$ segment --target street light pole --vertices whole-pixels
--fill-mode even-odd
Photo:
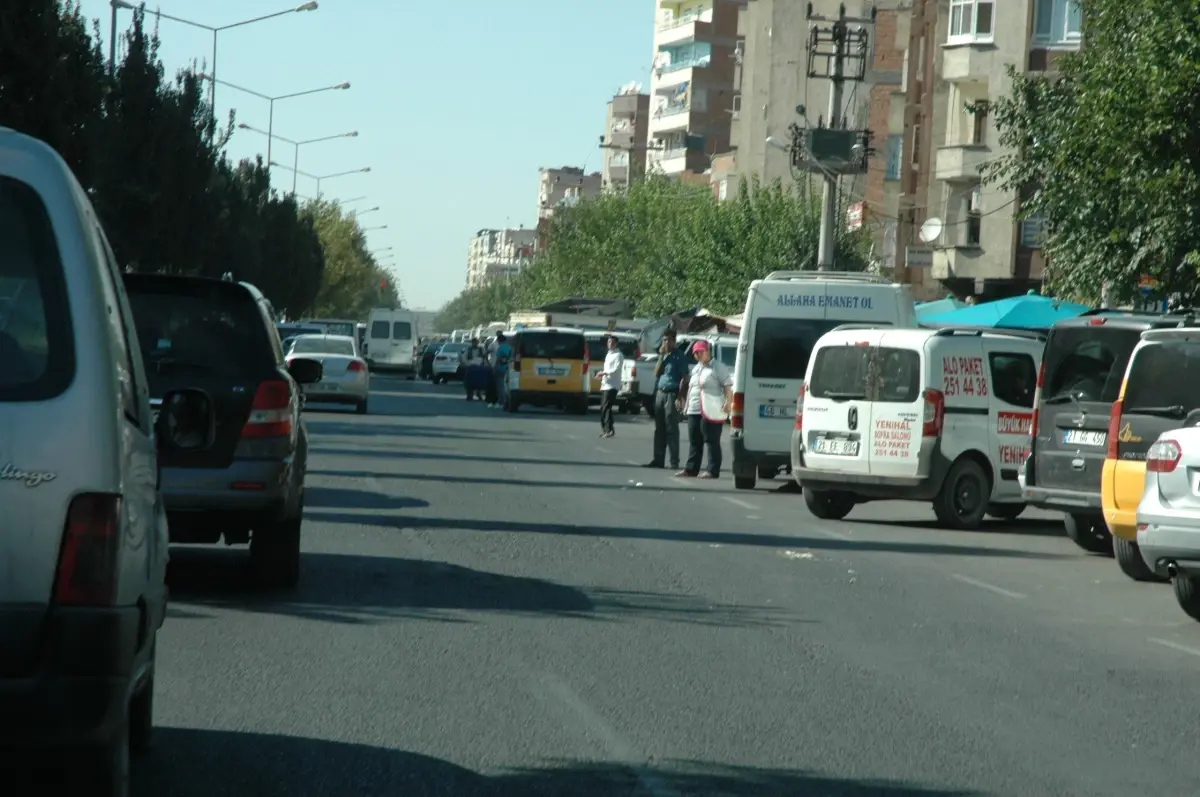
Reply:
[[[344,138],[353,138],[358,136],[358,131],[351,131],[344,133],[298,141],[260,129],[245,123],[240,123],[236,126],[240,129],[250,130],[268,136],[269,142],[271,138],[277,139],[293,146],[294,150],[294,156],[292,169],[293,177],[292,195],[296,194],[296,184],[297,178],[300,173],[298,169],[298,159],[300,147],[308,144],[324,142]],[[268,165],[270,160],[268,155]]]

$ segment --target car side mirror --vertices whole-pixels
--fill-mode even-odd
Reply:
[[[320,381],[323,377],[323,365],[320,361],[313,359],[298,357],[288,361],[288,370],[293,379],[299,384],[312,384]]]
[[[190,388],[166,392],[156,412],[154,427],[156,443],[160,453],[168,451],[189,452],[200,451],[210,448],[215,441],[216,427],[216,414],[215,405],[211,397],[206,391]]]

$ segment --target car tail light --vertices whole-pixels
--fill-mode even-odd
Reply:
[[[1045,377],[1045,362],[1043,361],[1039,368],[1036,383],[1036,387],[1033,402],[1033,410],[1031,420],[1031,450],[1038,433],[1040,399]]]
[[[1149,449],[1145,460],[1147,472],[1162,473],[1169,473],[1175,470],[1182,456],[1182,451],[1178,442],[1170,439],[1159,439]]]
[[[271,380],[261,383],[255,394],[250,414],[242,433],[242,439],[255,439],[288,436],[292,433],[291,386],[283,380]]]
[[[418,357],[419,352],[419,348],[418,346],[414,346],[412,352],[412,356],[414,359]]]
[[[121,536],[119,532],[120,496],[94,493],[75,496],[68,509],[54,587],[54,602],[63,605],[112,605],[116,599],[118,550]]]
[[[924,393],[924,408],[922,436],[935,438],[941,435],[943,428],[945,405],[944,394],[940,391],[933,389],[926,389]]]
[[[365,367],[363,363],[359,361],[351,361],[347,367],[347,371],[357,373],[365,371]]]
[[[512,361],[512,367],[515,373],[521,371],[521,356],[519,352],[515,352]]]
[[[732,429],[744,429],[744,414],[745,400],[744,393],[740,392],[734,392],[730,418]]]
[[[637,369],[636,365],[633,365],[630,370],[631,380],[636,379],[637,375]]]
[[[633,355],[633,359],[638,360],[636,359],[640,359],[641,355],[640,346],[636,347]]]
[[[1117,459],[1119,455],[1118,448],[1119,441],[1118,440],[1121,416],[1123,411],[1123,400],[1117,400],[1111,406],[1109,423],[1107,434],[1107,442],[1106,459]]]
[[[1103,317],[1092,317],[1088,322],[1090,326],[1095,326],[1104,325],[1107,319]]]
[[[806,385],[802,383],[799,389],[796,402],[796,409],[794,423],[794,431],[803,431],[803,404],[806,393]]]

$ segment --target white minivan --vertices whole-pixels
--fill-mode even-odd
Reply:
[[[390,370],[413,371],[418,351],[418,328],[416,314],[408,310],[397,308],[375,308],[369,313],[366,338],[366,357],[374,370]]]
[[[978,528],[986,515],[1012,520],[1025,509],[1017,472],[1029,450],[1035,392],[1046,336],[1027,330],[960,328],[906,330],[849,325],[826,334],[816,345],[797,402],[792,438],[792,471],[812,514],[821,519],[842,519],[858,503],[883,499],[930,501],[940,524],[957,529]]]
[[[917,323],[910,288],[883,277],[860,273],[795,271],[780,271],[750,284],[736,357],[731,439],[734,482],[738,489],[754,489],[757,478],[770,479],[790,464],[790,441],[798,391],[804,380],[811,350],[821,336],[837,326],[851,322],[916,329]]]

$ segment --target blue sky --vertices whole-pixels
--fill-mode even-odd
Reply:
[[[479,228],[535,224],[538,168],[572,165],[598,170],[606,102],[622,84],[636,80],[648,84],[655,12],[653,0],[459,0],[320,0],[317,11],[295,13],[218,34],[217,77],[271,97],[349,81],[352,88],[275,102],[274,127],[276,134],[299,141],[358,130],[358,137],[308,145],[300,149],[300,170],[321,176],[370,166],[371,172],[323,181],[321,193],[330,198],[368,197],[347,207],[381,209],[361,217],[363,227],[388,226],[368,233],[372,249],[393,248],[396,276],[412,308],[435,309],[463,289],[468,238]],[[218,27],[293,7],[304,0],[159,0],[146,8]],[[162,19],[160,56],[169,75],[196,60],[211,60],[212,33]],[[219,84],[216,103],[220,119],[236,108],[238,121],[266,130],[269,103]],[[232,159],[266,154],[266,136],[238,129],[227,150]],[[81,0],[85,16],[99,19],[106,40],[110,21],[108,0]],[[294,148],[276,140],[271,158],[290,164]],[[292,173],[274,169],[275,187],[290,191]],[[313,196],[315,181],[300,176],[297,193]],[[131,12],[118,13],[118,31],[128,27]]]

